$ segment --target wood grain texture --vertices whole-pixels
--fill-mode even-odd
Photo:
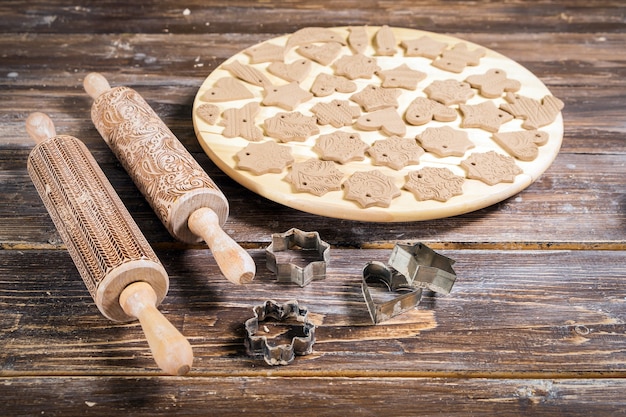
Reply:
[[[65,2],[8,0],[0,3],[0,392],[4,415],[206,415],[208,410],[220,415],[265,414],[282,411],[307,415],[415,415],[584,416],[625,415],[626,343],[624,283],[626,259],[626,147],[623,106],[626,89],[626,66],[622,57],[626,39],[625,7],[621,1],[470,2],[398,1],[212,1],[69,4]],[[414,28],[459,37],[494,50],[525,66],[565,103],[563,147],[552,166],[526,190],[502,202],[473,213],[435,221],[383,224],[329,219],[289,209],[249,192],[221,172],[204,154],[194,134],[191,116],[194,96],[208,73],[233,54],[257,43],[309,26],[338,26],[367,24]],[[112,324],[97,311],[29,178],[25,167],[31,145],[23,125],[27,115],[36,109],[52,116],[58,133],[79,137],[91,151],[168,272],[171,288],[160,309],[191,342],[196,356],[192,372],[186,378],[166,377],[155,366],[138,323]],[[249,251],[257,266],[258,276],[250,286],[236,287],[223,280],[208,248],[174,241],[90,122],[91,101],[82,88],[83,77],[94,70],[102,73],[114,84],[137,89],[228,198],[231,213],[223,229]],[[421,241],[456,261],[457,282],[448,297],[427,293],[417,310],[374,327],[360,293],[360,274],[365,261],[387,259],[394,243]],[[270,298],[285,301],[293,297],[308,307],[319,328],[313,354],[298,358],[288,367],[271,368],[245,355],[243,321],[251,316],[253,306]],[[332,245],[327,279],[302,287],[278,284],[265,266],[265,249],[273,234],[293,227],[315,232]]]

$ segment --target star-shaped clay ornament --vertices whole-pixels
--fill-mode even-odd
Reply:
[[[297,82],[291,82],[290,84],[279,86],[274,86],[266,88],[266,94],[262,102],[264,105],[271,106],[277,106],[290,111],[295,109],[298,105],[311,99],[314,96],[309,92],[301,88]]]
[[[467,150],[475,147],[474,143],[469,140],[467,132],[454,129],[448,126],[434,128],[426,128],[417,138],[421,145],[424,149],[441,157],[454,156],[463,156]]]
[[[462,186],[466,178],[456,175],[447,168],[425,167],[419,170],[410,172],[407,176],[407,181],[403,188],[412,192],[418,201],[433,200],[444,202],[448,200],[452,197],[463,193]]]
[[[294,159],[291,153],[291,149],[287,146],[278,144],[272,140],[259,143],[250,143],[235,155],[237,160],[237,168],[250,171],[256,175],[260,175],[268,173],[280,173],[284,168],[293,163]]]
[[[494,151],[490,151],[485,153],[473,153],[466,159],[461,162],[461,167],[465,169],[467,173],[467,178],[479,180],[488,185],[494,185],[503,182],[513,183],[517,175],[523,173],[522,169],[518,167],[512,157],[503,155]]]
[[[345,193],[344,199],[356,201],[361,207],[366,208],[375,206],[382,207],[389,207],[391,200],[401,195],[401,191],[395,184],[393,178],[388,176],[377,170],[363,172],[361,171],[353,173],[343,184]]]
[[[332,133],[319,136],[313,149],[320,154],[320,158],[324,160],[336,161],[342,165],[351,161],[359,161],[365,158],[364,153],[369,148],[368,144],[362,141],[358,133],[343,132],[338,130]]]
[[[375,84],[370,84],[357,93],[353,94],[349,99],[361,105],[366,112],[370,112],[389,107],[397,108],[399,104],[398,103],[397,98],[401,95],[401,91],[398,89],[388,89]]]
[[[452,79],[448,79],[446,80],[435,80],[428,86],[424,90],[428,97],[447,106],[457,104],[464,103],[475,95],[475,93],[472,89],[469,83]]]
[[[371,157],[374,165],[385,165],[397,170],[401,169],[407,165],[418,164],[420,157],[424,154],[424,150],[418,145],[415,140],[403,138],[397,136],[393,136],[383,140],[378,140],[374,142],[367,152]]]
[[[381,70],[375,58],[369,57],[362,54],[358,54],[354,55],[345,55],[338,59],[334,64],[335,70],[335,74],[338,75],[344,76],[352,80],[359,78],[370,79],[376,72]]]
[[[461,104],[459,108],[463,116],[460,127],[465,128],[479,128],[494,133],[500,129],[501,125],[510,121],[515,117],[509,113],[500,109],[491,101],[487,101],[474,105],[469,105]]]
[[[322,161],[315,158],[312,158],[303,162],[293,164],[290,173],[284,178],[292,184],[295,190],[299,192],[307,192],[320,197],[328,192],[341,189],[341,184],[344,174],[336,168],[335,163],[330,161]]]
[[[416,90],[418,83],[427,77],[427,74],[410,68],[407,64],[403,64],[390,70],[385,70],[377,72],[377,75],[382,79],[382,87],[389,88],[401,88],[411,90]]]

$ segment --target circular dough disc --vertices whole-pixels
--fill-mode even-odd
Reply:
[[[552,123],[538,129],[549,134],[548,142],[539,147],[538,156],[531,161],[514,160],[523,173],[515,176],[513,181],[490,185],[478,180],[466,178],[462,188],[462,194],[451,197],[445,202],[433,200],[418,201],[413,193],[403,188],[409,172],[425,167],[445,167],[460,177],[467,177],[467,172],[459,164],[473,153],[493,152],[508,155],[492,138],[492,133],[478,128],[461,128],[462,114],[453,122],[433,121],[421,126],[412,126],[407,124],[405,138],[414,138],[427,128],[447,126],[465,131],[475,147],[466,151],[463,157],[443,157],[427,152],[419,159],[419,163],[397,170],[384,166],[375,166],[367,153],[363,160],[336,164],[336,168],[345,173],[344,182],[353,172],[377,170],[393,178],[393,182],[401,191],[400,196],[392,199],[388,207],[361,207],[357,201],[345,199],[345,189],[330,191],[320,196],[305,192],[297,192],[291,183],[285,179],[291,168],[287,167],[280,172],[258,175],[238,168],[236,154],[252,142],[240,137],[227,138],[223,136],[222,116],[214,125],[209,123],[199,116],[198,107],[209,102],[202,99],[205,92],[215,86],[217,80],[226,77],[237,78],[223,67],[235,61],[259,70],[275,85],[285,85],[290,82],[268,73],[269,62],[251,64],[249,55],[243,51],[228,59],[208,76],[198,91],[193,106],[193,123],[199,142],[212,161],[230,177],[248,189],[273,201],[302,211],[329,217],[361,221],[388,222],[429,220],[462,214],[489,206],[516,194],[530,185],[550,166],[560,149],[563,136],[562,114],[558,114]],[[398,114],[403,115],[409,104],[417,97],[428,97],[423,90],[434,81],[451,79],[462,81],[472,74],[483,74],[490,69],[503,69],[509,79],[520,81],[521,87],[516,94],[537,100],[551,94],[545,85],[526,68],[498,53],[470,42],[453,37],[406,28],[392,28],[398,51],[392,56],[378,56],[375,50],[375,35],[381,27],[365,27],[370,41],[364,54],[375,58],[381,70],[392,69],[404,64],[427,75],[414,90],[403,89],[398,101]],[[401,41],[417,39],[423,36],[446,43],[448,49],[459,43],[465,44],[470,51],[481,47],[486,52],[477,66],[468,66],[460,73],[444,71],[433,66],[431,58],[406,56]],[[313,148],[319,135],[331,133],[337,130],[330,125],[318,125],[320,132],[309,137],[303,142],[279,143],[290,147],[295,163],[321,157]],[[255,97],[215,103],[222,115],[226,109],[239,109],[251,102],[261,103],[266,94],[263,88],[241,81]],[[334,99],[349,100],[352,93],[336,93],[326,97],[314,97],[293,109],[307,116],[313,116],[310,110],[316,103],[328,103]],[[323,65],[313,62],[310,72],[300,84],[301,88],[308,91],[319,73],[335,74],[333,64]],[[279,113],[290,112],[282,107],[261,105],[253,123],[263,131],[265,120]],[[358,130],[352,124],[339,130],[358,133],[363,141],[369,144],[388,137],[383,132]],[[477,104],[490,100],[497,106],[507,102],[502,98],[484,98],[477,91],[465,104]],[[515,119],[502,125],[498,132],[523,131],[521,119]],[[370,84],[380,85],[382,79],[375,75],[368,79],[354,79],[358,92]],[[295,46],[285,50],[284,63],[290,63],[303,58]],[[284,47],[291,34],[263,42]],[[329,28],[346,40],[351,30],[345,27]],[[355,54],[348,45],[344,45],[336,58]],[[280,141],[265,134],[262,141]],[[350,105],[359,105],[351,100]]]

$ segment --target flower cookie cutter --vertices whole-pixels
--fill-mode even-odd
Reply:
[[[282,305],[272,300],[267,300],[263,304],[253,307],[254,317],[249,319],[245,323],[246,336],[245,343],[248,354],[253,357],[258,358],[262,357],[268,365],[288,365],[294,360],[296,355],[300,356],[310,354],[315,340],[315,325],[308,320],[308,308],[299,306],[297,301],[293,300]],[[296,332],[296,326],[286,332],[289,337],[294,333],[290,343],[274,344],[276,338],[270,338],[266,335],[259,335],[259,327],[261,322],[265,322],[269,318],[283,323],[294,318],[297,324],[302,324],[301,332]],[[268,330],[267,326],[263,326]]]
[[[272,235],[272,242],[266,249],[266,264],[268,269],[276,274],[277,282],[293,282],[303,287],[315,280],[323,280],[326,276],[326,266],[330,259],[330,245],[320,239],[318,232],[306,232],[293,228],[284,233],[277,233]],[[303,255],[301,258],[294,255]]]
[[[373,323],[377,324],[407,311],[417,306],[421,300],[423,287],[438,293],[449,294],[457,278],[452,266],[456,261],[437,253],[422,243],[417,243],[412,245],[396,244],[393,249],[387,265],[377,261],[368,262],[362,272],[362,291]],[[387,290],[384,294],[375,298],[372,294],[375,283],[382,283]]]

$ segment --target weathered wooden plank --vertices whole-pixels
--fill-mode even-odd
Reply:
[[[317,216],[291,209],[265,199],[243,188],[220,172],[203,153],[194,155],[230,200],[231,212],[225,229],[236,240],[249,247],[257,247],[270,241],[272,233],[283,232],[293,227],[320,232],[329,243],[342,246],[370,247],[405,240],[420,240],[440,246],[479,247],[486,242],[497,243],[499,248],[550,246],[572,248],[590,247],[616,249],[623,248],[626,198],[623,183],[626,168],[623,155],[597,155],[564,153],[558,156],[552,167],[536,182],[521,193],[493,206],[460,216],[424,222],[394,223],[372,223],[347,221]],[[0,243],[6,248],[18,246],[27,248],[59,243],[59,238],[25,170],[28,150],[0,153],[0,182],[2,186],[0,212],[3,222],[0,232]],[[102,150],[95,153],[109,179],[150,242],[156,245],[173,241],[109,150]]]
[[[530,8],[522,1],[507,2],[469,3],[461,1],[442,2],[416,2],[408,0],[390,1],[361,1],[351,0],[316,3],[301,0],[280,2],[250,1],[223,2],[189,1],[183,4],[171,0],[159,3],[159,7],[148,5],[138,7],[128,4],[103,2],[84,6],[60,5],[43,1],[29,2],[27,7],[21,1],[4,1],[0,10],[4,30],[15,32],[35,31],[63,33],[71,32],[170,33],[218,32],[232,33],[237,31],[285,33],[294,31],[303,25],[324,26],[392,24],[398,26],[430,28],[432,30],[474,32],[487,28],[495,32],[523,31],[580,32],[620,31],[624,28],[620,13],[622,4],[618,1],[597,3],[580,1],[539,3]]]
[[[185,378],[134,377],[130,378],[90,377],[70,377],[56,377],[0,378],[0,394],[4,399],[3,411],[6,415],[85,416],[99,416],[120,414],[138,416],[167,416],[171,415],[200,416],[213,415],[232,416],[288,413],[301,416],[335,416],[346,413],[356,416],[459,416],[478,415],[521,416],[626,416],[626,407],[621,396],[626,386],[623,380],[605,379],[583,380],[554,380],[532,379],[527,380],[388,378],[252,378],[248,377],[224,378],[199,377]]]
[[[278,284],[266,267],[263,249],[251,251],[257,265],[257,279],[247,286],[234,286],[222,277],[208,250],[157,251],[171,279],[171,288],[161,310],[190,340],[196,356],[193,374],[208,376],[259,375],[310,376],[425,376],[522,378],[607,377],[626,377],[626,305],[621,284],[626,273],[626,251],[440,251],[456,261],[455,268],[458,278],[451,294],[446,297],[427,292],[418,309],[375,326],[371,322],[361,292],[361,269],[370,260],[387,261],[391,250],[332,249],[327,278],[303,288],[296,285]],[[0,344],[0,372],[1,376],[77,374],[131,375],[157,372],[138,323],[116,324],[99,315],[65,251],[0,251],[0,324],[3,334]],[[318,325],[313,354],[298,358],[288,367],[271,368],[245,354],[243,322],[252,316],[252,307],[268,299],[284,302],[293,298],[309,308],[312,320]]]

